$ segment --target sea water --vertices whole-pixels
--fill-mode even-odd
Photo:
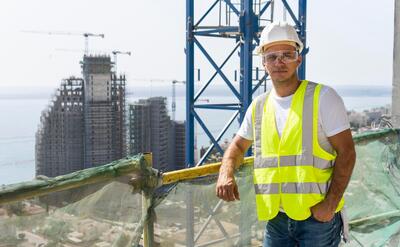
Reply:
[[[14,95],[1,91],[0,97],[0,184],[7,184],[30,180],[34,178],[35,172],[35,136],[40,120],[41,113],[46,107],[50,101],[50,93],[32,96],[22,95]],[[359,111],[387,105],[391,103],[391,95],[387,93],[372,96],[367,94],[353,96],[348,93],[344,93],[343,99],[347,109],[349,110],[353,109]],[[212,110],[197,110],[200,115],[215,139],[233,114],[235,111]],[[168,109],[171,110],[171,90],[165,90],[161,92],[154,89],[148,89],[147,91],[134,93],[127,96],[127,103],[131,103],[140,98],[144,98],[152,96],[166,96],[168,101]],[[214,104],[219,103],[235,103],[234,97],[214,92],[202,99]],[[185,98],[182,89],[177,93],[176,102],[177,107],[176,114],[176,120],[185,120]],[[197,135],[197,144],[198,148],[209,146],[209,138],[198,124],[195,128]],[[221,140],[220,144],[226,139],[230,139],[238,129],[239,123],[236,118]],[[199,102],[199,104],[207,102]]]

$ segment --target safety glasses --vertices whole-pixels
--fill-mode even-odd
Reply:
[[[271,64],[275,62],[278,58],[281,62],[285,63],[289,63],[294,62],[298,59],[298,53],[297,51],[287,50],[283,50],[281,51],[270,52],[264,53],[262,56],[264,65],[265,64]]]

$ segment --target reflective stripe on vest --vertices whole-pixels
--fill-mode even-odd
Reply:
[[[302,81],[292,98],[292,102],[285,126],[280,138],[276,129],[274,107],[268,93],[258,97],[253,105],[254,151],[255,155],[254,166],[254,181],[256,196],[257,212],[259,220],[268,220],[276,216],[281,205],[289,217],[296,220],[304,220],[311,215],[309,208],[323,200],[328,191],[336,155],[328,153],[319,146],[318,139],[318,121],[319,93],[322,85],[306,81]],[[341,209],[344,203],[343,198],[338,206],[337,211]]]

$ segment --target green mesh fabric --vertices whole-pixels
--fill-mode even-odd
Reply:
[[[215,187],[216,177],[210,177],[198,180],[178,184],[176,188],[170,192],[160,205],[155,208],[156,220],[155,226],[156,240],[159,240],[160,246],[186,246],[187,217],[186,213],[188,200],[192,200],[193,208],[193,214],[192,219],[194,231],[194,242],[195,246],[261,246],[263,237],[263,223],[257,222],[255,210],[255,202],[251,171],[250,166],[236,173],[236,180],[238,184],[241,201],[231,202],[225,202],[218,199],[215,195]]]
[[[186,237],[188,229],[192,229],[187,222],[193,222],[194,246],[261,246],[265,222],[257,222],[255,211],[255,203],[251,167],[242,167],[236,174],[241,201],[228,203],[220,201],[215,195],[215,187],[216,175],[179,183],[174,186],[153,191],[146,189],[152,199],[148,208],[142,208],[142,194],[132,190],[132,186],[121,180],[89,186],[58,193],[52,193],[47,196],[0,206],[0,246],[120,246],[139,246],[143,244],[142,234],[146,220],[150,218],[154,220],[154,246],[188,246]],[[400,246],[400,152],[398,132],[386,131],[354,137],[356,141],[357,160],[353,176],[345,195],[347,215],[350,222],[350,243],[343,246]]]
[[[348,246],[399,246],[400,234],[400,167],[399,161],[400,155],[399,137],[396,133],[379,139],[379,140],[356,145],[357,156],[357,160],[351,181],[345,194],[347,212],[351,225],[351,244]]]
[[[131,193],[132,189],[130,185],[117,182],[92,186],[88,194],[87,190],[77,189],[59,193],[52,193],[44,198],[27,200],[2,206],[0,210],[0,246],[122,246],[131,246],[135,237],[134,233],[139,224],[141,216],[141,195]],[[74,202],[77,197],[84,197]]]

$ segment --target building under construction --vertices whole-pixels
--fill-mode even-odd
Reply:
[[[63,80],[60,87],[56,92],[49,105],[42,113],[39,126],[36,135],[36,174],[54,177],[70,172],[108,163],[126,156],[125,101],[125,85],[126,81],[124,76],[117,77],[112,71],[112,63],[109,56],[84,56],[82,63],[83,78],[71,78]]]
[[[125,107],[125,77],[117,77],[111,70],[112,64],[109,56],[105,56],[95,57],[85,56],[82,65],[85,86],[84,95],[84,123],[85,129],[84,148],[85,152],[84,159],[84,167],[87,168],[107,163],[125,156],[126,152]]]
[[[84,157],[84,135],[83,100],[83,80],[79,78],[70,78],[62,81],[60,88],[57,89],[51,100],[49,105],[42,113],[39,126],[36,135],[36,175],[55,176],[82,169]]]
[[[182,169],[186,168],[185,157],[185,150],[186,152],[185,143],[185,122],[183,121],[171,121],[169,144],[169,164],[173,164],[172,170],[175,170]]]
[[[130,154],[135,154],[143,152],[152,152],[153,156],[153,167],[162,171],[166,171],[185,168],[185,125],[181,122],[171,121],[168,115],[167,104],[167,99],[164,97],[153,97],[146,99],[142,99],[134,103],[129,105],[129,127],[130,139],[129,137]]]

